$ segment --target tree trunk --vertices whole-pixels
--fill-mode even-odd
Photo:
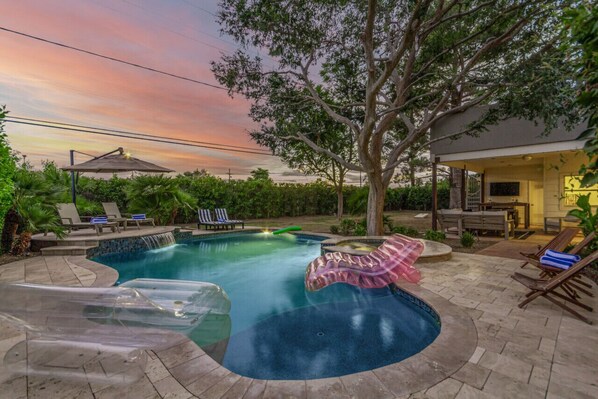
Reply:
[[[451,166],[450,171],[450,197],[449,208],[453,209],[457,208],[461,208],[461,169],[457,168],[452,168]]]
[[[15,235],[18,229],[20,219],[18,213],[13,209],[9,209],[5,215],[3,227],[1,237],[1,253],[7,253],[11,250]]]
[[[30,246],[32,235],[31,231],[23,231],[17,238],[13,243],[11,250],[11,254],[17,256],[21,256],[26,253]]]
[[[336,187],[337,197],[337,220],[341,220],[343,215],[344,209],[343,200],[344,202],[343,195],[343,188],[342,184],[338,184]]]
[[[383,216],[383,210],[385,201],[386,187],[380,174],[372,173],[374,174],[368,174],[369,182],[368,209],[367,207],[367,235],[384,235]]]
[[[409,167],[409,175],[411,187],[414,187],[416,182],[415,181],[415,168],[413,164],[410,164]]]

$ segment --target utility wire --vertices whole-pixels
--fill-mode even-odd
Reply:
[[[227,148],[219,147],[218,144],[212,145],[205,145],[173,141],[169,139],[154,138],[134,136],[129,134],[115,133],[81,128],[62,126],[50,125],[50,124],[11,119],[11,117],[7,117],[3,120],[6,122],[25,125],[43,127],[55,129],[99,135],[114,137],[118,137],[137,140],[154,142],[170,144],[191,147],[203,148],[224,151],[253,154],[267,156],[273,156],[272,154],[256,151],[244,150],[233,148]]]
[[[179,75],[149,67],[113,57],[101,54],[80,48],[32,35],[0,26],[0,30],[18,35],[43,42],[90,55],[127,65],[142,69],[167,76],[202,85],[221,90],[228,91],[228,89],[224,87]]]
[[[145,137],[151,138],[171,140],[205,145],[226,147],[245,150],[258,152],[259,151],[263,151],[265,155],[270,155],[269,151],[256,148],[209,142],[178,138],[156,135],[152,135],[144,133],[140,133],[114,129],[103,128],[91,126],[67,123],[31,118],[14,116],[9,114],[8,118],[30,122],[65,126],[69,127],[80,128],[88,130],[100,131]]]

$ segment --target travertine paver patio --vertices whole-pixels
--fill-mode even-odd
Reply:
[[[421,286],[445,298],[465,310],[474,320],[478,335],[477,348],[468,363],[450,377],[431,387],[404,397],[419,398],[598,398],[598,327],[588,325],[565,314],[556,306],[541,298],[530,304],[525,311],[516,307],[525,290],[508,276],[519,269],[520,261],[503,258],[455,253],[451,261],[420,265],[423,276]],[[0,398],[192,398],[263,398],[286,397],[313,398],[333,397],[392,398],[401,389],[390,376],[376,371],[323,380],[266,382],[238,376],[206,360],[204,352],[188,341],[158,354],[151,352],[145,377],[131,386],[103,386],[75,383],[49,378],[18,377],[4,381],[9,375],[1,374]],[[112,278],[100,270],[89,271],[82,257],[38,257],[0,267],[0,282],[21,281],[40,283],[89,286],[106,284]],[[4,323],[0,323],[0,355],[25,338],[22,334]],[[596,297],[583,299],[596,308]],[[535,276],[536,271],[526,267],[525,272]],[[589,315],[595,323],[598,319],[595,312]],[[206,363],[213,365],[206,368],[197,367]]]

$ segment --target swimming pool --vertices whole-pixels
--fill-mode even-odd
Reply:
[[[338,376],[372,369],[400,361],[420,351],[431,343],[440,332],[440,325],[433,315],[410,301],[407,295],[388,289],[364,290],[344,284],[335,284],[317,292],[305,292],[304,277],[306,265],[320,254],[320,240],[315,237],[286,234],[275,236],[266,233],[224,234],[223,235],[185,241],[174,246],[149,251],[101,256],[93,260],[116,269],[120,275],[119,283],[140,277],[205,281],[220,285],[228,294],[232,303],[230,318],[216,317],[201,331],[193,331],[189,336],[210,355],[228,369],[244,376],[263,379],[308,379]]]

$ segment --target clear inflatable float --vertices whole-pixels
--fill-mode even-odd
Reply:
[[[4,356],[2,375],[16,375],[43,376],[96,383],[128,384],[137,380],[143,376],[147,360],[145,349],[161,350],[183,342],[185,334],[199,327],[209,314],[227,314],[230,310],[230,300],[222,288],[214,284],[188,281],[140,279],[125,283],[121,287],[98,288],[80,288],[27,284],[0,284],[0,318],[5,326],[23,336],[23,341],[10,348]]]
[[[399,278],[403,278],[410,282],[417,283],[420,279],[420,273],[413,265],[424,250],[424,245],[421,241],[397,234],[388,239],[379,247],[368,255],[360,256],[337,252],[324,254],[313,261],[306,267],[305,286],[308,291],[316,291],[332,284],[342,282],[364,288],[380,288],[396,282]]]

